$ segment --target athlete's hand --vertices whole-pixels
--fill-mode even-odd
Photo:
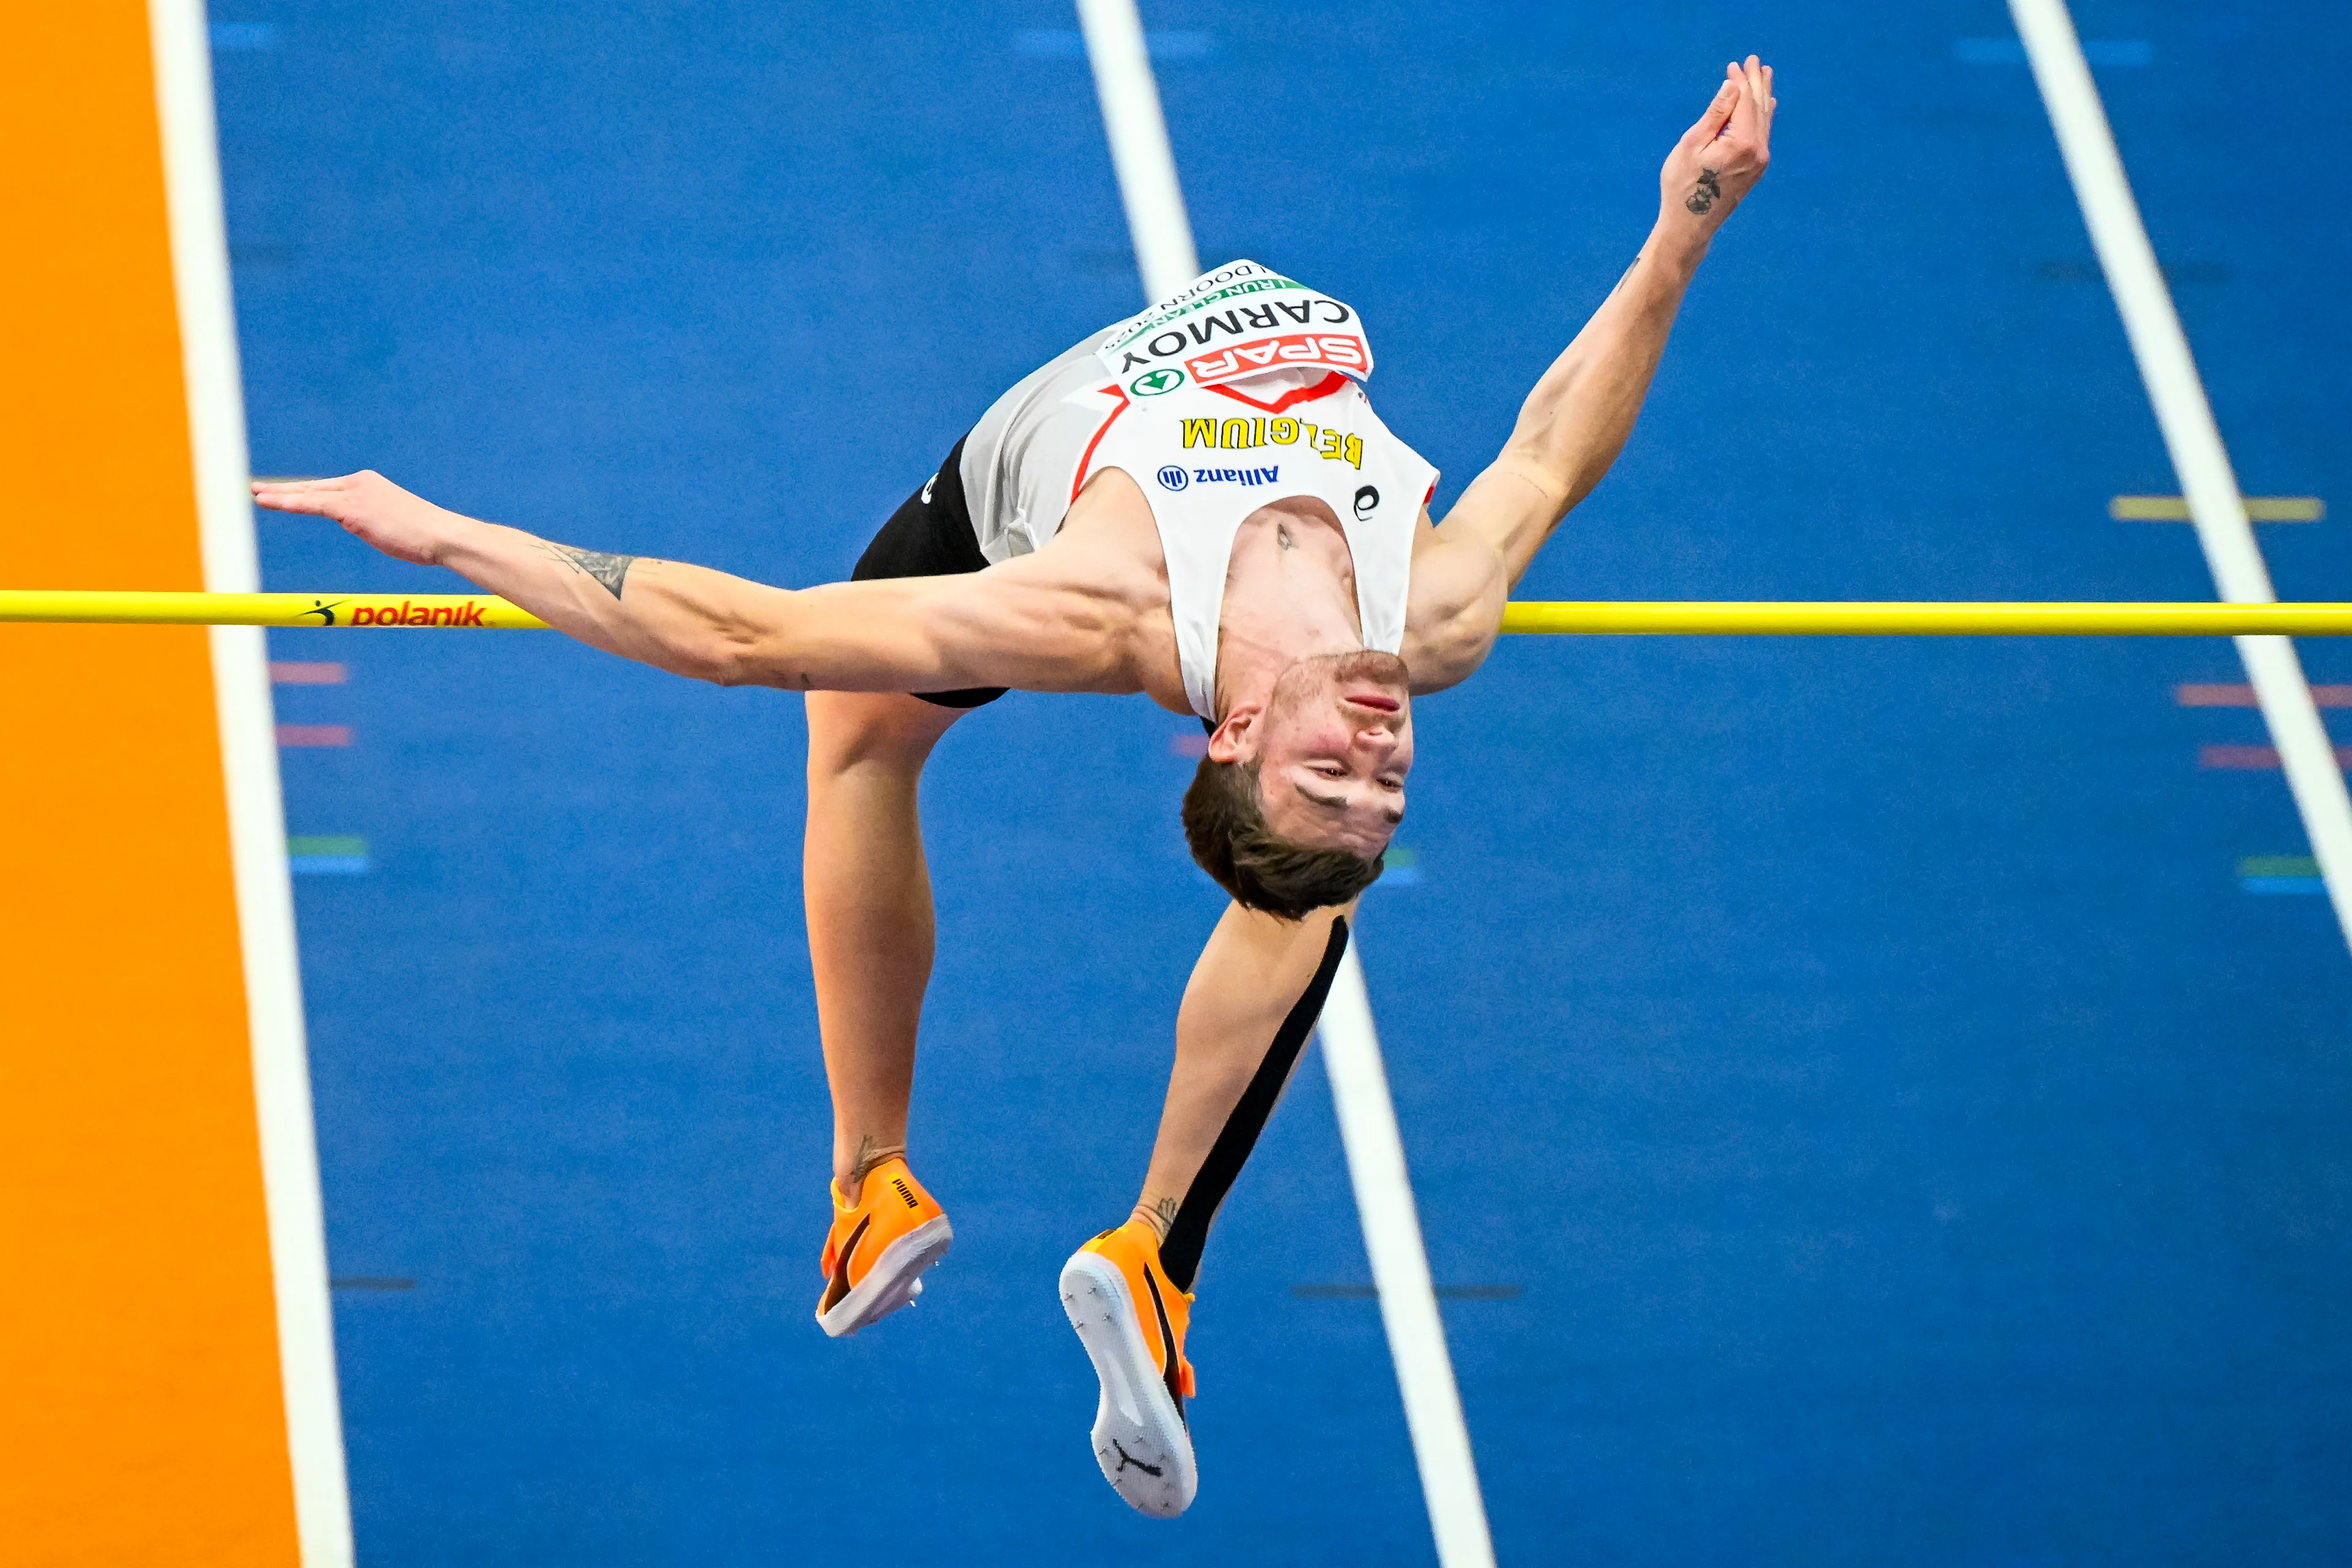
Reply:
[[[1704,114],[1679,142],[1662,169],[1662,227],[1709,237],[1762,176],[1769,162],[1769,136],[1774,107],[1771,70],[1752,55],[1745,62],[1727,65],[1726,79]]]
[[[399,559],[422,564],[438,564],[442,548],[467,520],[404,489],[371,469],[337,478],[284,481],[253,481],[254,501],[271,510],[328,517],[374,548]]]

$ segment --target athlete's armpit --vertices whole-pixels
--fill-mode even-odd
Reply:
[[[1497,634],[1509,587],[1507,564],[1493,544],[1477,531],[1454,529],[1451,516],[1447,526],[1426,535],[1413,555],[1402,650],[1415,695],[1445,689],[1467,679],[1485,660]]]

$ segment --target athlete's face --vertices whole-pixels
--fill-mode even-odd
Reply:
[[[1406,666],[1394,654],[1366,651],[1299,659],[1279,676],[1256,735],[1261,806],[1269,826],[1292,842],[1371,857],[1384,850],[1405,808],[1405,777],[1412,764],[1413,745]]]

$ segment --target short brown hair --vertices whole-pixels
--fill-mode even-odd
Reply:
[[[1315,848],[1280,837],[1266,823],[1259,798],[1257,763],[1224,763],[1203,757],[1183,800],[1182,823],[1194,860],[1242,906],[1295,921],[1318,910],[1347,904],[1377,879],[1382,869],[1381,857],[1364,858],[1345,850]]]

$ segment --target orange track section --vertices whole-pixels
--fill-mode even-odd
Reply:
[[[0,911],[0,1556],[15,1564],[288,1564],[298,1560],[243,989],[206,634],[199,629],[0,626],[0,816],[8,846]],[[90,0],[13,13],[0,62],[0,200],[12,237],[0,250],[0,529],[12,582],[202,587],[146,9],[138,0]]]

